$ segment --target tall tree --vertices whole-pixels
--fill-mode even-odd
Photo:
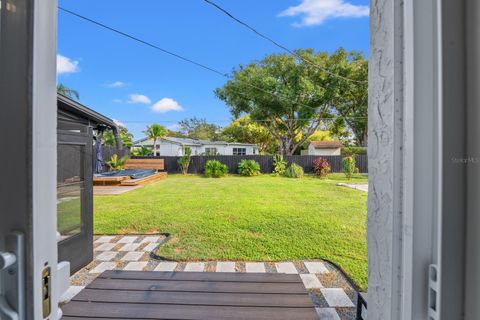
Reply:
[[[222,140],[225,140],[229,142],[237,142],[255,144],[258,146],[260,153],[264,154],[268,152],[272,153],[275,152],[277,145],[276,141],[272,134],[262,126],[257,123],[251,121],[250,116],[245,116],[237,119],[226,127],[222,129],[221,136]]]
[[[127,148],[131,147],[133,144],[133,134],[130,133],[127,128],[123,127],[119,127],[119,136],[123,146]],[[103,132],[102,144],[105,145],[110,146],[114,146],[116,145],[116,141],[112,130],[107,130]]]
[[[154,123],[146,128],[146,130],[142,132],[147,136],[148,139],[153,140],[153,154],[157,156],[157,140],[158,140],[166,136],[167,132],[168,132],[166,128],[158,124]]]
[[[72,99],[74,99],[74,98],[78,100],[80,96],[78,91],[73,89],[71,89],[65,86],[65,85],[61,83],[57,85],[57,92],[63,95]]]
[[[315,54],[310,50],[296,50],[296,54],[302,57],[302,59],[286,54],[273,54],[258,62],[252,63],[246,66],[242,66],[233,73],[233,79],[228,81],[223,87],[216,90],[216,96],[227,104],[235,118],[248,113],[252,120],[262,126],[272,134],[278,142],[281,154],[290,155],[312,134],[317,130],[324,119],[332,116],[330,107],[331,99],[330,93],[324,89],[330,80],[329,73],[323,68],[319,68],[314,65],[325,66],[328,62],[329,57],[327,53],[321,53]],[[299,135],[301,139],[296,139]]]
[[[332,105],[335,109],[337,116],[339,116],[331,128],[335,131],[337,131],[346,125],[354,135],[355,144],[366,147],[368,138],[368,62],[362,54],[356,51],[348,52],[343,49],[339,49],[330,56],[328,63],[328,69],[336,73],[355,81],[346,81],[340,78],[332,78],[327,88],[332,94]]]
[[[188,137],[193,139],[210,140],[218,140],[218,133],[220,129],[219,126],[207,122],[206,119],[201,119],[194,117],[189,119],[185,119],[179,122],[180,131]]]

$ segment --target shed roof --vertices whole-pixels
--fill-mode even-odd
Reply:
[[[88,120],[93,123],[97,125],[105,125],[114,128],[118,127],[113,120],[91,109],[84,105],[61,94],[57,94],[57,108],[62,111],[74,114],[80,117]]]

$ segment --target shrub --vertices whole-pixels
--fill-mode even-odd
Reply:
[[[111,170],[115,171],[124,169],[125,161],[130,158],[128,156],[124,156],[120,158],[119,159],[117,154],[113,154],[110,159],[110,160],[105,162],[109,167]]]
[[[216,178],[224,176],[228,173],[228,169],[227,165],[223,164],[220,162],[216,160],[210,160],[206,162],[205,169],[205,176],[211,178]]]
[[[342,147],[341,151],[341,155],[343,156],[347,156],[362,155],[367,154],[367,148],[365,147],[352,146],[348,147]]]
[[[187,147],[185,147],[183,151],[183,155],[177,162],[180,169],[183,174],[186,175],[188,174],[188,171],[191,159],[191,148]]]
[[[274,169],[273,173],[276,175],[284,175],[287,166],[287,162],[284,160],[282,155],[276,154],[273,157],[273,163]]]
[[[358,170],[356,167],[356,165],[355,158],[350,156],[349,157],[345,157],[342,159],[343,169],[344,173],[347,178],[347,179],[351,179],[353,176]]]
[[[238,168],[238,173],[243,176],[255,176],[259,174],[260,172],[260,164],[254,160],[243,160],[239,163]]]
[[[304,174],[304,171],[302,167],[295,163],[292,163],[286,170],[284,174],[286,177],[291,178],[302,178]]]
[[[329,163],[326,159],[322,158],[318,158],[314,160],[313,165],[313,170],[316,175],[320,177],[326,177],[331,171],[331,167]]]

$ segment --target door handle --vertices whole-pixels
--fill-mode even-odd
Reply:
[[[6,236],[5,241],[5,251],[0,253],[0,274],[2,286],[0,288],[0,313],[2,319],[15,320],[24,320],[24,300],[24,279],[25,275],[24,264],[24,235],[18,232],[14,232]]]

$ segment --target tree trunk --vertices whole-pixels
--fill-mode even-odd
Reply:
[[[154,138],[153,141],[153,155],[156,156],[157,156],[157,151],[156,138]]]

